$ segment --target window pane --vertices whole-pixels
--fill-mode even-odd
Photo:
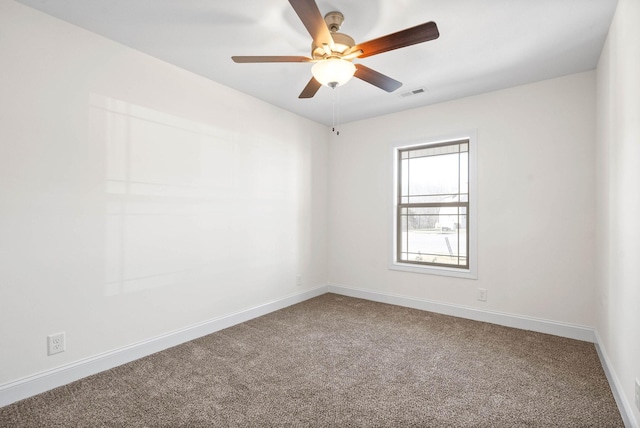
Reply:
[[[426,195],[458,193],[458,183],[459,179],[458,166],[459,154],[448,154],[448,155],[414,158],[408,160],[408,189],[409,195]]]
[[[403,232],[402,241],[406,246],[403,245],[404,261],[420,261],[429,263],[461,265],[466,265],[466,236],[465,229],[460,229],[453,231],[443,231],[410,229],[407,231]]]
[[[399,244],[400,246],[400,251],[405,252],[407,251],[407,247],[408,245],[406,237],[407,237],[406,231],[407,229],[407,219],[406,215],[402,215],[400,221],[400,231],[399,231],[401,239]]]
[[[461,214],[465,207],[430,207],[428,208],[411,208],[403,210],[404,215],[401,215],[401,242],[402,260],[441,264],[465,266],[467,252],[466,215]]]
[[[409,151],[409,157],[412,158],[424,157],[442,155],[446,154],[459,153],[459,145],[454,144],[450,145],[431,147],[427,147],[419,149],[414,149]]]
[[[462,258],[467,256],[467,229],[466,224],[467,220],[466,216],[460,216],[461,229],[458,229],[459,234],[458,239],[459,237],[459,254]]]
[[[468,152],[460,153],[460,193],[468,194],[469,190],[468,175]]]
[[[408,195],[408,175],[409,171],[408,164],[409,166],[408,160],[401,160],[400,163],[400,196]],[[405,201],[401,201],[401,203],[405,203],[409,200]]]

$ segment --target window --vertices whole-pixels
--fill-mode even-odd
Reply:
[[[470,156],[474,139],[468,137],[435,141],[394,148],[395,153],[393,262],[391,268],[414,271],[475,278],[475,254],[469,254],[475,250],[475,224],[473,216],[473,184],[470,180],[473,160]]]

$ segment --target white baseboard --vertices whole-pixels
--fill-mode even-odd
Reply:
[[[421,299],[406,296],[367,290],[333,284],[328,284],[328,292],[379,302],[391,304],[474,320],[510,327],[554,335],[589,342],[595,342],[594,329],[590,327],[561,323],[553,321],[500,312],[480,310],[480,309]]]
[[[595,332],[595,346],[613,395],[624,422],[626,428],[639,428],[640,426],[634,415],[631,403],[627,400],[620,382],[614,371],[612,366],[597,330]]]
[[[0,385],[0,407],[5,406],[12,403],[112,368],[229,327],[318,296],[327,293],[327,286],[322,286],[294,294],[241,311],[216,318],[131,345],[78,361],[28,377]]]

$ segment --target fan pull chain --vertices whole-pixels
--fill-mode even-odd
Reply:
[[[335,132],[336,124],[336,103],[335,88],[332,88],[332,132]]]
[[[340,133],[338,129],[339,123],[339,86],[333,88],[333,92],[332,113],[332,132],[336,133],[338,136]]]
[[[339,88],[338,86],[338,90],[336,93],[336,100],[337,98],[336,105],[336,135],[340,136],[340,133],[338,129],[339,125],[340,115],[340,110],[339,105],[340,107],[339,100],[340,102],[339,93]]]

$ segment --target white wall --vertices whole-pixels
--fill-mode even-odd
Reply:
[[[595,72],[586,72],[564,77],[344,125],[330,143],[329,168],[330,233],[329,248],[329,280],[332,284],[480,309],[593,327],[594,320],[595,134]],[[392,223],[392,142],[411,142],[472,129],[478,130],[478,280],[472,280],[394,271],[387,268]],[[476,301],[478,287],[488,289],[488,302]]]
[[[328,134],[327,128],[8,0],[0,0],[0,227],[0,385],[282,297],[326,283],[326,174]],[[66,331],[67,352],[47,357],[46,335]],[[303,276],[303,287],[296,287],[296,274]]]
[[[634,416],[636,427],[640,419],[640,414],[634,403],[634,379],[640,379],[640,225],[638,221],[640,217],[640,77],[640,3],[636,0],[619,0],[607,41],[601,55],[597,70],[598,129],[597,133],[598,213],[597,225],[598,229],[597,321],[596,326],[602,346],[609,359],[617,382],[624,393],[627,407]]]

